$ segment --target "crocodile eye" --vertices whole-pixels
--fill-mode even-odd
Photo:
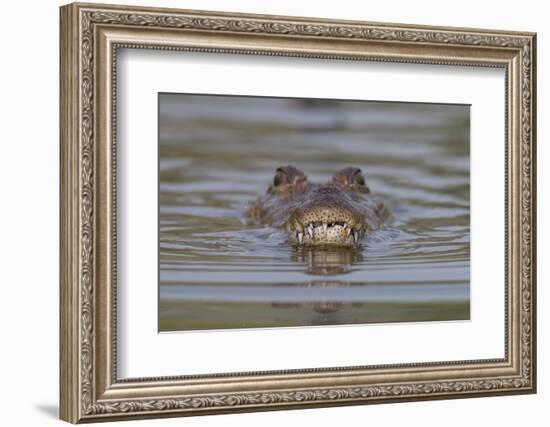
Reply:
[[[280,185],[288,183],[288,177],[286,173],[281,169],[283,168],[278,168],[275,175],[273,182],[274,187],[275,186],[280,186]]]
[[[277,169],[273,180],[273,184],[268,188],[268,193],[275,193],[290,192],[303,189],[304,185],[307,180],[306,176],[303,172],[292,166],[282,166]]]
[[[362,186],[366,186],[365,180],[360,171],[359,169],[358,173],[353,176],[353,184]]]
[[[341,170],[334,175],[332,179],[334,183],[338,184],[346,188],[350,188],[359,190],[365,192],[369,193],[371,191],[366,184],[364,177],[360,168],[347,167]]]

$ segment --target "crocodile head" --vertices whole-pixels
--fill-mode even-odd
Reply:
[[[266,195],[251,205],[246,214],[250,223],[273,226],[285,230],[291,243],[301,245],[331,245],[352,246],[357,244],[371,231],[378,228],[389,217],[389,213],[380,198],[372,194],[359,168],[347,167],[335,173],[328,183],[310,183],[305,174],[293,166],[284,166],[277,169],[272,183],[269,187]]]

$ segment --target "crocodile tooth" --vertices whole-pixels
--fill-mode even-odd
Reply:
[[[359,231],[355,230],[352,230],[352,234],[354,242],[357,243],[358,239]]]
[[[327,233],[328,225],[327,223],[323,223],[323,229],[326,236]]]
[[[314,225],[310,224],[309,225],[306,229],[307,233],[310,237],[311,238],[313,238],[313,226]]]
[[[297,239],[300,244],[302,244],[303,240],[303,232],[298,232],[297,235]]]
[[[350,234],[352,230],[349,226],[348,227],[346,223],[344,226],[345,233],[347,238]]]

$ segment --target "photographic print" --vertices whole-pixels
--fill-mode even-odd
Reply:
[[[77,423],[536,393],[536,33],[525,32],[142,7],[74,3],[60,8],[60,361],[60,419]]]
[[[468,320],[470,316],[470,105],[461,105],[326,99],[159,93],[159,332],[227,329]]]

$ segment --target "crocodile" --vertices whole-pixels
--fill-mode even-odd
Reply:
[[[269,226],[287,231],[289,243],[298,245],[325,246],[323,245],[356,246],[370,233],[380,228],[391,216],[390,212],[382,198],[372,193],[366,182],[360,168],[346,167],[335,173],[329,182],[323,183],[310,182],[304,172],[292,166],[282,166],[277,169],[272,183],[264,196],[250,204],[245,213],[245,217],[248,224],[259,226]]]

